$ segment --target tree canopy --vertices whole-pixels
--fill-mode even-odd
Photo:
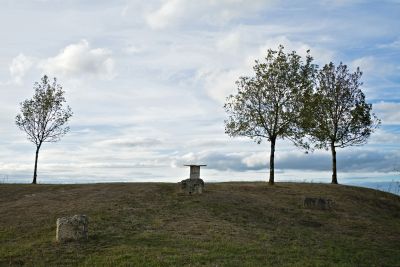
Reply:
[[[336,148],[340,148],[365,144],[371,134],[379,125],[380,121],[372,112],[372,104],[367,103],[364,94],[361,89],[362,82],[360,81],[362,73],[358,67],[354,73],[350,73],[346,65],[340,63],[337,67],[331,62],[318,71],[318,75],[316,77],[315,92],[309,100],[306,108],[306,112],[303,112],[303,125],[309,137],[309,142],[316,148],[330,149],[332,153],[332,183],[338,183],[337,179],[336,156]]]
[[[37,166],[38,156],[40,148],[44,142],[56,142],[69,131],[69,127],[66,124],[72,115],[71,107],[67,106],[64,106],[65,102],[64,92],[61,85],[57,83],[57,79],[55,77],[51,83],[48,77],[44,74],[40,82],[36,82],[34,86],[35,92],[31,99],[27,99],[21,103],[21,112],[16,116],[15,121],[17,126],[26,133],[28,140],[35,144],[36,148],[35,166],[34,170],[33,181],[32,183],[36,183],[37,173]]]
[[[269,183],[274,185],[274,159],[276,140],[279,138],[288,138],[295,141],[300,139],[296,137],[301,133],[298,122],[302,108],[304,95],[310,94],[312,87],[312,78],[315,72],[315,67],[312,63],[312,58],[308,52],[304,63],[300,57],[295,51],[285,54],[283,45],[280,45],[277,51],[269,49],[264,61],[256,61],[253,68],[255,76],[249,77],[240,77],[236,83],[237,87],[237,93],[228,97],[224,106],[226,112],[228,117],[225,121],[225,132],[232,137],[239,136],[245,136],[250,138],[260,144],[263,139],[267,139],[271,144],[270,155],[270,170]]]

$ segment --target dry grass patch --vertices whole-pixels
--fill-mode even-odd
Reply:
[[[345,186],[321,184],[279,183],[272,187],[264,183],[226,183],[206,184],[204,195],[188,196],[179,193],[177,184],[149,183],[123,183],[118,184],[63,185],[0,185],[0,266],[185,266],[372,266],[396,266],[400,261],[398,250],[400,246],[400,198],[394,195],[369,189]],[[74,214],[86,214],[89,218],[89,241],[81,243],[56,244],[55,239],[56,218]],[[328,211],[303,209],[302,202],[304,196],[328,198],[334,200],[334,208]]]

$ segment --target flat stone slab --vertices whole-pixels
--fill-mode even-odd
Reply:
[[[204,182],[203,180],[199,178],[195,179],[189,179],[191,178],[183,180],[179,183],[181,184],[181,189],[184,193],[189,194],[202,194],[202,193],[204,189]]]
[[[75,241],[82,240],[88,240],[88,219],[86,215],[75,215],[71,217],[62,217],[57,219],[56,240],[59,242]]]
[[[311,209],[323,210],[327,210],[332,208],[333,201],[331,199],[327,199],[319,197],[320,198],[308,197],[304,197],[303,200],[303,204],[304,208]]]

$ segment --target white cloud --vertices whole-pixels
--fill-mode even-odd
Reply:
[[[387,125],[400,125],[400,103],[390,102],[383,102],[383,101],[373,105],[374,112],[376,113],[378,117],[382,120],[382,124]]]
[[[351,66],[354,70],[358,67],[359,67],[361,71],[369,76],[385,76],[389,74],[389,75],[397,71],[395,66],[392,64],[383,61],[373,56],[366,56],[354,60],[351,62]]]
[[[352,61],[351,65],[353,69],[357,69],[355,68],[359,67],[361,71],[368,73],[374,72],[375,68],[376,70],[377,60],[372,56],[367,56],[365,57],[359,58]]]
[[[115,62],[111,55],[112,53],[108,49],[102,48],[91,48],[89,42],[85,40],[80,41],[80,42],[66,46],[59,54],[54,57],[51,57],[41,61],[38,66],[46,73],[55,75],[72,76],[80,76],[91,75],[107,80],[115,78]]]
[[[181,166],[187,164],[206,164],[208,169],[223,170],[233,170],[242,171],[250,169],[259,169],[263,167],[258,166],[252,167],[247,166],[246,164],[242,162],[242,158],[249,154],[247,153],[223,153],[212,151],[201,151],[196,153],[190,152],[181,156],[176,156],[169,165],[172,166]]]
[[[243,53],[236,57],[238,62],[241,62],[241,64],[236,63],[235,67],[227,70],[223,69],[203,70],[198,73],[199,78],[203,78],[205,82],[204,86],[209,97],[221,104],[225,102],[227,96],[236,92],[236,86],[235,82],[242,76],[249,76],[253,75],[252,66],[254,66],[256,59],[261,60],[265,57],[268,49],[277,50],[279,45],[282,44],[285,48],[285,52],[288,53],[294,50],[305,59],[307,53],[306,50],[311,50],[310,54],[314,57],[318,64],[325,64],[333,59],[335,53],[330,50],[312,46],[302,42],[292,41],[285,36],[280,36],[271,38],[256,48],[249,50],[240,46],[240,34],[233,32],[219,39],[216,44],[221,50],[234,49],[239,47]],[[248,51],[246,53],[242,51]]]
[[[213,0],[205,0],[201,1],[191,0],[167,0],[162,2],[161,6],[155,10],[147,14],[145,19],[149,26],[154,29],[163,29],[176,24],[181,23],[186,25],[194,24],[199,22],[208,25],[223,25],[235,18],[242,17],[252,16],[256,13],[261,11],[263,7],[275,1],[251,0],[253,1],[239,0],[221,0],[217,1]]]
[[[20,53],[18,56],[13,59],[9,67],[9,70],[13,81],[18,84],[22,84],[23,79],[25,75],[31,68],[33,64],[33,60],[30,58],[25,56],[24,54]]]
[[[99,142],[94,145],[102,147],[104,146],[107,147],[121,147],[125,148],[130,149],[133,147],[151,147],[159,145],[163,142],[162,141],[158,139],[152,138],[141,138],[135,137],[137,138],[122,138],[110,139],[102,141]]]
[[[161,7],[152,13],[149,14],[146,18],[146,20],[150,27],[156,29],[160,29],[164,28],[170,24],[174,23],[177,19],[184,14],[184,5],[185,1],[177,0],[169,0],[164,3]]]
[[[241,172],[248,171],[267,171],[269,167],[269,151],[261,152],[251,152],[247,151],[241,152],[221,153],[217,151],[203,151],[196,153],[191,152],[182,156],[178,156],[171,162],[170,166],[180,166],[184,164],[206,164],[208,169],[221,170],[219,171],[232,170]],[[337,156],[339,172],[376,171],[389,172],[395,167],[400,154],[396,151],[377,151],[373,149],[363,148],[353,148],[349,149],[339,149]],[[331,167],[331,155],[329,151],[322,150],[318,150],[313,153],[307,154],[299,150],[294,150],[290,151],[278,151],[275,155],[275,167],[277,171],[297,170],[320,171],[330,171]]]
[[[318,3],[265,0],[154,0],[148,1],[125,0],[116,2],[104,1],[96,6],[76,1],[60,1],[39,5],[25,1],[19,4],[18,13],[11,4],[0,9],[0,17],[4,22],[14,20],[2,34],[4,40],[0,60],[0,82],[4,111],[0,116],[1,133],[4,138],[0,155],[0,168],[2,172],[9,172],[10,176],[30,177],[32,168],[32,149],[22,132],[17,134],[13,120],[18,103],[32,93],[28,90],[18,90],[15,80],[11,81],[9,67],[12,58],[20,52],[33,62],[31,67],[14,72],[22,81],[31,84],[38,79],[45,69],[54,72],[67,90],[67,99],[74,112],[70,133],[58,143],[45,146],[41,154],[40,180],[45,174],[56,182],[59,177],[71,182],[90,180],[98,182],[107,181],[171,180],[187,177],[188,171],[181,164],[191,162],[209,164],[204,170],[205,179],[213,177],[216,181],[268,176],[268,144],[258,145],[246,138],[229,138],[224,132],[223,120],[226,116],[222,107],[225,97],[236,91],[235,81],[241,76],[253,75],[252,67],[255,59],[263,59],[268,48],[277,49],[279,44],[284,44],[286,53],[294,50],[303,56],[309,47],[318,64],[342,60],[348,65],[356,57],[367,57],[359,61],[367,65],[374,75],[363,75],[368,101],[386,100],[373,106],[378,116],[383,118],[382,132],[374,133],[365,148],[369,151],[358,151],[346,157],[345,149],[338,151],[339,172],[345,169],[355,172],[348,177],[361,175],[358,170],[368,168],[374,172],[388,169],[393,164],[382,155],[374,158],[374,154],[396,149],[399,143],[396,124],[400,124],[400,106],[396,102],[399,96],[398,71],[389,76],[377,76],[378,66],[399,65],[399,35],[393,29],[399,28],[399,21],[394,11],[397,6],[391,1],[384,4],[352,5],[353,0],[324,0]],[[331,161],[329,151],[306,155],[289,145],[287,140],[277,146],[276,167],[286,173],[292,171],[291,177],[311,179],[309,169],[329,181]],[[117,69],[118,75],[111,84],[100,79],[114,76]],[[171,162],[180,168],[173,169],[168,166]],[[367,31],[356,31],[366,25]],[[40,32],[45,27],[50,35]],[[374,66],[376,60],[385,64]],[[107,59],[113,63],[105,67]],[[365,155],[372,159],[366,162]],[[283,179],[283,173],[276,177]],[[80,38],[88,40],[79,42]]]
[[[400,49],[400,37],[397,38],[397,39],[392,42],[384,44],[379,45],[378,47],[381,48],[386,49],[384,48]]]
[[[235,82],[242,76],[246,75],[246,71],[243,69],[235,69],[233,70],[220,70],[204,74],[200,74],[200,76],[203,76],[205,80],[205,88],[207,93],[209,97],[221,104],[225,102],[226,98],[231,94],[236,93],[236,86]]]
[[[310,50],[310,54],[314,59],[316,63],[321,65],[326,64],[333,60],[335,53],[332,51],[324,48],[313,46],[304,42],[300,41],[295,41],[291,40],[286,36],[276,36],[278,37],[271,38],[266,41],[263,46],[259,47],[259,54],[258,59],[265,57],[268,49],[277,50],[279,45],[283,45],[285,49],[286,53],[293,51],[296,51],[296,53],[304,58],[307,54],[307,50]],[[251,57],[250,60],[255,61]]]
[[[252,167],[265,166],[266,163],[269,162],[269,156],[267,152],[268,151],[264,152],[254,153],[242,159],[242,162],[248,167]]]
[[[398,144],[400,144],[400,134],[386,131],[382,129],[377,129],[371,136],[370,141],[369,139],[368,143],[373,144],[381,144],[379,145],[386,144],[390,144],[392,148],[397,148]]]
[[[216,44],[217,49],[223,52],[226,52],[227,50],[232,51],[237,51],[239,47],[241,39],[240,33],[238,32],[232,32],[225,35],[218,40]]]
[[[181,157],[180,160],[181,160],[184,165],[185,163],[183,162],[188,162],[185,164],[194,164],[194,162],[198,161],[199,157],[192,152],[190,152],[186,154]]]
[[[332,7],[342,8],[344,6],[357,4],[362,2],[362,0],[323,0],[321,4],[325,6]]]
[[[130,45],[126,47],[125,52],[128,54],[135,54],[139,53],[143,51],[143,48],[140,47],[135,45]]]

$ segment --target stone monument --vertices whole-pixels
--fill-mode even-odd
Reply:
[[[63,217],[57,219],[56,240],[59,242],[86,240],[88,239],[88,219],[86,215],[75,215],[71,217]]]
[[[190,194],[188,195],[195,194],[200,194],[203,192],[204,186],[204,182],[200,177],[200,167],[205,166],[207,165],[183,165],[185,166],[189,166],[190,168],[190,177],[187,179],[183,180],[180,182],[181,186],[181,190],[185,193]]]

